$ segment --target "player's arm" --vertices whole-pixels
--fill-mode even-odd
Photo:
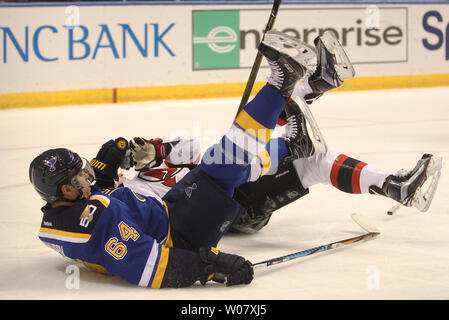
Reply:
[[[111,188],[115,187],[115,183],[118,179],[118,169],[121,168],[128,170],[133,164],[132,154],[126,139],[120,137],[114,140],[110,140],[103,144],[96,156],[90,162],[94,170],[96,178],[96,186],[103,188]]]
[[[177,138],[173,141],[165,142],[159,138],[149,140],[141,137],[137,137],[130,141],[130,146],[132,153],[136,170],[141,170],[145,168],[151,168],[160,166],[164,161],[170,167],[194,167],[200,161],[200,150],[199,141],[195,139],[185,139]]]

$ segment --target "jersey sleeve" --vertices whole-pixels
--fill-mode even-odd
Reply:
[[[154,288],[173,287],[182,287],[189,286],[199,280],[202,274],[202,269],[200,259],[197,253],[177,248],[169,247],[167,245],[159,243],[151,237],[145,234],[137,226],[121,221],[116,226],[116,231],[109,234],[104,240],[104,268],[110,273],[125,279],[129,282],[138,286]]]
[[[107,211],[100,220],[92,237],[98,237],[90,240],[93,245],[93,252],[98,252],[97,261],[92,261],[103,266],[108,273],[122,278],[131,283],[139,286],[152,288],[189,286],[199,279],[202,273],[200,259],[198,254],[187,250],[169,247],[167,242],[159,240],[149,235],[131,216],[126,207],[121,207],[121,202],[111,201]]]
[[[110,274],[120,277],[133,284],[141,286],[158,287],[164,274],[168,259],[168,249],[159,243],[152,237],[144,233],[141,228],[131,220],[122,207],[111,201],[108,208],[98,223],[89,241],[89,247],[86,251],[86,257],[84,261],[90,263],[99,264]]]
[[[138,229],[128,226],[123,222],[118,226],[121,230],[119,237],[112,237],[105,240],[105,268],[111,273],[125,279],[130,283],[145,287],[160,288],[162,280],[165,274],[169,256],[169,248],[159,243],[151,237],[140,233]],[[127,241],[122,238],[123,232],[128,232],[130,236]]]
[[[201,156],[200,142],[196,139],[180,139],[173,147],[166,159],[169,165],[175,166],[179,166],[183,165],[185,166],[198,164]]]

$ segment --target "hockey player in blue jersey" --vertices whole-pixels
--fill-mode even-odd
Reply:
[[[232,198],[235,188],[247,181],[251,170],[250,162],[265,149],[267,157],[285,159],[289,151],[282,147],[272,147],[267,149],[278,118],[298,79],[310,74],[316,69],[316,54],[312,47],[296,39],[275,32],[260,44],[259,49],[269,62],[272,72],[268,82],[237,116],[228,132],[215,144],[206,151],[199,165],[189,173],[161,199],[141,195],[125,187],[105,190],[91,184],[95,178],[94,172],[88,161],[71,151],[63,148],[47,150],[36,157],[30,165],[29,174],[31,182],[40,196],[48,203],[41,209],[44,213],[39,235],[43,242],[63,255],[89,265],[97,269],[122,278],[136,285],[155,288],[189,286],[199,281],[203,284],[210,280],[224,282],[228,285],[249,284],[253,278],[253,270],[250,262],[238,255],[223,253],[216,249],[220,239],[242,212],[243,207]],[[295,48],[295,57],[286,52],[286,48]]]

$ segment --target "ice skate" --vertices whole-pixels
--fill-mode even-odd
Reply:
[[[370,186],[370,192],[380,194],[391,198],[403,205],[408,207],[415,206],[419,211],[423,212],[427,211],[433,199],[441,173],[443,162],[441,157],[436,158],[430,154],[424,154],[413,169],[411,171],[401,170],[394,175],[391,175],[387,177],[381,189],[375,186]],[[428,182],[427,187],[423,190],[424,184]]]
[[[306,122],[304,115],[301,111],[298,105],[294,100],[290,100],[285,107],[284,110],[287,123],[285,137],[287,146],[290,152],[293,159],[309,157],[314,154],[314,147],[312,142],[307,131]]]
[[[271,74],[268,80],[269,84],[278,89],[280,94],[287,99],[289,98],[297,81],[303,77],[312,75],[316,71],[317,58],[315,50],[313,47],[297,39],[284,34],[275,30],[267,32],[264,39],[260,44],[258,49],[266,58],[271,69]]]
[[[305,96],[306,103],[311,103],[319,97],[325,92],[341,86],[346,79],[354,78],[355,71],[342,46],[332,32],[328,31],[321,36],[314,39],[317,55],[317,69],[307,80],[313,92]]]
[[[327,147],[323,137],[313,116],[304,101],[297,97],[295,100],[291,99],[286,105],[283,111],[283,117],[285,117],[286,125],[286,130],[285,134],[286,142],[288,148],[292,159],[304,158],[309,157],[317,153],[324,153],[327,151]]]

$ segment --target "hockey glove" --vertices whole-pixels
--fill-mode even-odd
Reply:
[[[200,249],[200,258],[205,265],[204,270],[204,278],[200,281],[203,285],[210,280],[223,283],[226,281],[226,286],[229,286],[241,284],[250,284],[253,279],[254,274],[252,264],[247,260],[240,256],[236,255],[223,253],[213,247],[204,247]]]
[[[133,163],[131,151],[128,146],[128,143],[126,139],[120,137],[114,140],[110,140],[103,144],[96,157],[92,159],[90,163],[94,169],[96,177],[96,185],[102,188],[114,188],[114,180],[118,178],[117,172],[119,167],[125,169],[129,169],[132,163]]]
[[[148,168],[156,167],[162,164],[163,160],[167,157],[171,150],[173,146],[169,143],[163,143],[163,140],[159,138],[149,140],[137,137],[130,141],[130,146],[134,160],[135,170],[139,171],[145,168],[150,167]]]

